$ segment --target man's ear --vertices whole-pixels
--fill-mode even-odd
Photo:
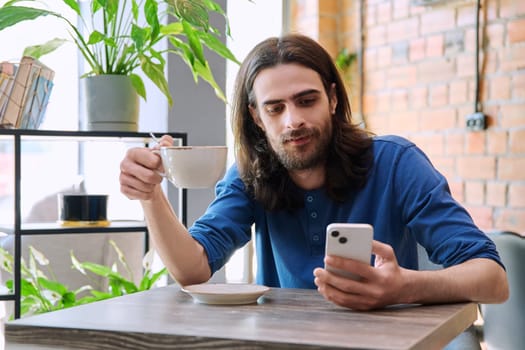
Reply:
[[[335,83],[332,83],[331,88],[330,86],[329,96],[330,112],[333,116],[335,113],[338,101],[337,98],[337,92]]]
[[[257,109],[251,104],[249,104],[248,109],[249,107],[249,111],[252,117],[252,118],[256,124],[257,125],[264,131],[264,126],[259,116]]]

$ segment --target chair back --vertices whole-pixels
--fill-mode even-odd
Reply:
[[[483,329],[483,337],[488,350],[521,350],[525,348],[525,237],[513,232],[505,231],[499,231],[495,232],[489,232],[488,235],[495,243],[501,258],[506,268],[510,292],[510,297],[504,304],[481,304],[481,310],[484,322]]]

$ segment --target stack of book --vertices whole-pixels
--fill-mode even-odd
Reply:
[[[5,128],[36,129],[40,126],[43,121],[48,101],[53,85],[54,71],[36,59],[28,56],[24,56],[19,64],[4,62],[0,63],[0,127]]]

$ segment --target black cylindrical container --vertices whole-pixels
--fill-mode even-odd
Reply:
[[[62,224],[68,226],[93,225],[98,225],[100,226],[110,224],[107,220],[107,205],[108,195],[76,194],[59,194],[58,197],[59,215],[59,219]]]

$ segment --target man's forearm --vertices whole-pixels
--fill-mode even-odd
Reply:
[[[159,186],[153,199],[140,202],[143,208],[151,238],[154,246],[171,276],[181,285],[206,282],[210,277],[210,271],[206,254],[203,247],[195,240],[191,236],[175,214],[171,206]]]
[[[471,301],[479,303],[503,303],[508,297],[509,293],[506,273],[502,267],[493,260],[480,258],[470,260],[458,265],[453,266],[445,269],[433,271],[421,271],[405,270],[408,282],[405,298],[407,303],[432,303],[462,301]]]

